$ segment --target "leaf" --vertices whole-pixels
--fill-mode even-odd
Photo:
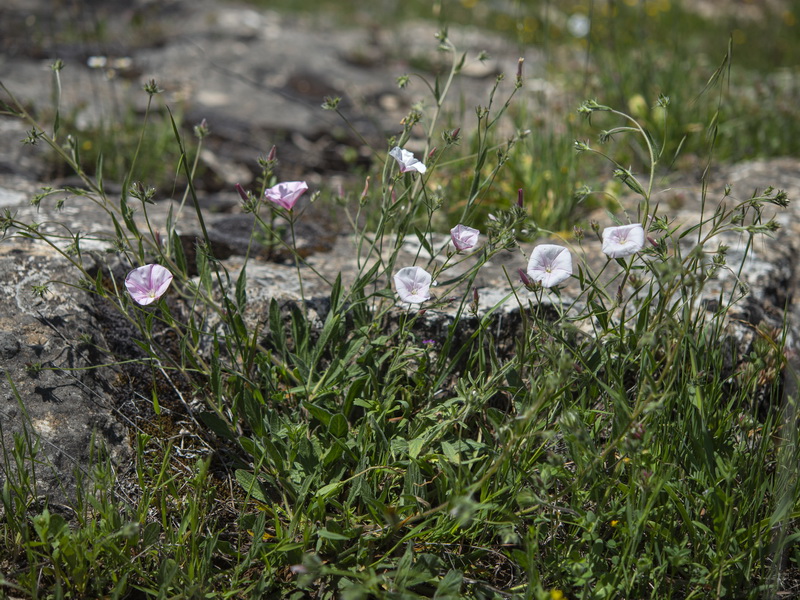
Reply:
[[[339,307],[339,303],[341,299],[342,285],[342,281],[341,272],[339,272],[333,285],[331,290],[330,299],[330,313],[336,313]]]
[[[344,486],[344,482],[340,481],[325,485],[316,492],[315,497],[320,498],[325,498],[339,491]]]
[[[441,444],[443,453],[448,459],[452,463],[457,465],[461,463],[461,459],[460,454],[455,446],[449,442],[443,440]]]
[[[258,479],[251,473],[238,468],[235,472],[236,480],[251,497],[263,503],[268,503],[266,495]]]
[[[235,438],[226,422],[216,414],[209,411],[204,411],[199,414],[200,418],[203,422],[206,425],[218,436],[225,439],[234,440]]]
[[[463,53],[462,53],[461,57],[455,67],[455,71],[456,73],[460,72],[464,65],[467,53],[465,52]]]
[[[102,151],[99,151],[97,159],[95,169],[95,178],[97,186],[100,191],[102,195],[105,195],[104,183],[103,179],[104,157]]]
[[[182,273],[187,273],[187,263],[182,244],[181,239],[177,232],[173,230],[170,243],[175,262]]]
[[[408,442],[408,454],[411,459],[416,459],[419,455],[423,448],[426,442],[424,438],[420,437],[413,439]]]
[[[344,448],[342,444],[336,439],[335,442],[325,454],[322,460],[323,465],[326,466],[332,463],[337,460],[342,456],[344,452]]]
[[[302,406],[307,409],[310,414],[328,428],[334,415],[330,411],[311,403],[303,401]]]
[[[333,540],[349,540],[353,536],[347,536],[339,533],[333,532],[323,528],[317,531],[318,535],[323,538]]]
[[[244,312],[247,303],[246,286],[247,281],[246,272],[246,268],[243,267],[240,272],[239,276],[236,283],[236,301],[239,311]]]
[[[420,243],[427,253],[431,256],[435,255],[429,241],[427,240],[425,235],[419,228],[415,226],[414,231]]]
[[[436,600],[457,600],[461,597],[460,592],[463,579],[463,575],[461,572],[454,570],[450,570],[441,580],[433,597]]]
[[[328,424],[328,431],[335,437],[340,438],[345,436],[349,430],[349,425],[344,414],[340,413],[335,413]]]

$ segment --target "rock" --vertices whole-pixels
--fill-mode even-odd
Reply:
[[[58,503],[68,502],[75,497],[76,472],[80,472],[84,478],[90,474],[92,461],[102,460],[105,451],[114,466],[130,460],[131,450],[127,440],[127,433],[112,401],[110,372],[92,369],[101,361],[91,350],[92,343],[103,347],[91,309],[92,303],[87,293],[79,289],[58,284],[52,281],[76,281],[76,272],[72,265],[47,249],[28,240],[19,239],[12,242],[5,240],[0,245],[0,277],[4,283],[0,296],[0,352],[3,374],[0,380],[0,409],[2,444],[11,457],[15,437],[26,435],[35,449],[35,462],[25,463],[26,475],[31,477],[30,492],[36,496],[44,496]],[[12,459],[11,472],[0,471],[0,479],[21,480]],[[35,286],[47,286],[48,291],[41,297],[34,293]]]
[[[259,172],[255,159],[278,143],[281,179],[295,179],[313,169],[328,174],[353,170],[345,155],[350,148],[365,166],[371,158],[368,146],[383,150],[387,136],[401,132],[401,120],[414,103],[433,103],[428,87],[417,80],[403,90],[397,89],[396,77],[421,70],[411,64],[423,55],[431,69],[446,70],[450,54],[438,53],[434,26],[418,23],[346,30],[333,28],[329,23],[309,22],[271,12],[204,1],[111,3],[92,8],[100,14],[75,16],[79,27],[102,17],[113,43],[64,45],[42,38],[42,48],[31,42],[43,28],[58,29],[50,11],[39,2],[29,8],[13,1],[0,34],[7,52],[0,55],[0,79],[23,103],[49,109],[54,85],[50,67],[57,57],[63,60],[60,112],[88,129],[119,118],[129,105],[141,114],[149,100],[141,86],[153,78],[164,91],[155,104],[157,110],[163,99],[190,127],[206,119],[211,131],[203,159],[223,183],[248,180],[243,171]],[[510,93],[519,54],[515,44],[477,29],[452,26],[449,33],[459,51],[468,52],[464,76],[454,82],[448,110],[458,111],[461,104],[470,107],[488,102],[488,83],[503,70],[508,76],[497,98]],[[348,121],[320,107],[327,97],[342,97],[339,109]],[[543,71],[544,58],[530,51],[525,64],[529,72]],[[482,62],[475,57],[480,50],[487,50],[492,58]],[[433,74],[421,72],[432,82]]]

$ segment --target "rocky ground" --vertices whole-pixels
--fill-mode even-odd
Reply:
[[[370,147],[384,148],[386,136],[400,131],[402,116],[428,93],[421,84],[399,91],[394,77],[409,71],[412,63],[439,64],[431,25],[413,24],[397,29],[356,29],[311,27],[297,19],[232,4],[182,0],[123,3],[60,3],[55,13],[47,0],[10,0],[0,8],[0,81],[28,107],[46,108],[51,97],[50,65],[57,56],[64,61],[62,111],[81,127],[115,118],[130,103],[140,114],[147,99],[141,84],[154,78],[164,90],[163,99],[180,110],[188,124],[207,120],[211,133],[202,160],[206,169],[201,190],[217,254],[233,272],[240,265],[251,221],[239,209],[233,183],[251,184],[258,170],[257,158],[277,144],[281,162],[280,179],[305,178],[314,189],[347,178],[357,165],[366,166],[376,158]],[[108,450],[113,463],[124,469],[131,455],[129,432],[152,417],[147,376],[138,381],[136,373],[115,367],[93,368],[104,361],[95,346],[133,353],[129,330],[86,293],[68,285],[53,285],[43,299],[32,294],[33,286],[52,281],[74,283],[75,271],[60,255],[41,243],[17,238],[0,242],[0,360],[5,376],[0,382],[0,428],[7,448],[25,423],[41,438],[38,493],[59,498],[72,495],[73,469],[88,471],[97,438]],[[57,210],[51,197],[37,211],[28,202],[44,186],[62,184],[42,149],[21,144],[26,128],[12,118],[0,117],[0,207],[55,234],[62,225],[91,234],[108,233],[110,226],[86,197],[66,196],[64,209]],[[761,322],[778,327],[786,317],[791,331],[790,348],[796,352],[800,314],[795,306],[798,217],[794,204],[778,217],[784,227],[775,240],[758,245],[744,275],[752,290],[733,317],[745,346]],[[468,69],[453,94],[471,113],[500,72],[513,74],[520,54],[515,46],[481,32],[454,29],[450,32],[458,47],[468,52]],[[314,206],[305,215],[298,234],[311,264],[327,273],[353,272],[354,241],[331,223],[331,210]],[[741,199],[769,185],[786,190],[792,200],[800,197],[800,161],[790,158],[718,167],[711,199],[717,200],[725,183],[733,185],[733,197]],[[272,297],[287,301],[297,298],[295,267],[267,258],[248,266],[252,318],[259,319]],[[700,189],[698,174],[688,173],[664,183],[659,195],[674,218],[690,222],[698,217]],[[477,280],[484,311],[508,292],[501,266],[513,273],[525,263],[517,253],[499,259]],[[530,49],[526,54],[526,101],[557,101],[559,91],[539,77],[542,60]],[[164,403],[178,436],[192,436],[179,382],[170,382],[172,403]],[[326,96],[339,96],[352,130],[335,114],[319,109]],[[99,268],[105,247],[99,245],[83,256],[89,270]],[[325,286],[309,275],[305,292],[324,298]],[[150,217],[164,221],[171,198],[162,197]],[[190,245],[197,230],[187,217],[183,232]],[[475,61],[479,50],[489,50],[491,60]],[[431,327],[446,316],[431,310]],[[91,37],[100,26],[104,33],[101,42]],[[411,261],[417,249],[410,245],[406,260]]]

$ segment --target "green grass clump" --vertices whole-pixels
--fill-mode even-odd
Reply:
[[[38,455],[35,442],[21,435],[3,454],[5,471],[0,526],[0,594],[55,597],[494,598],[772,598],[797,567],[798,503],[795,374],[786,363],[787,323],[753,324],[753,343],[739,347],[726,316],[745,297],[744,262],[754,242],[777,231],[774,213],[789,202],[780,190],[764,189],[743,200],[703,198],[698,222],[677,225],[662,215],[652,197],[662,168],[670,164],[669,127],[650,128],[648,120],[591,100],[578,110],[606,128],[600,135],[610,146],[578,141],[579,156],[607,159],[622,196],[608,204],[616,211],[603,226],[641,224],[641,244],[613,258],[600,253],[581,228],[559,238],[543,223],[565,224],[575,204],[559,207],[552,197],[576,187],[577,162],[555,135],[497,140],[496,127],[512,103],[495,99],[496,86],[469,139],[438,123],[451,76],[429,86],[434,98],[431,115],[413,111],[387,148],[418,140],[427,170],[403,172],[382,148],[374,182],[342,208],[354,228],[354,269],[326,277],[330,291],[316,314],[303,291],[303,272],[314,269],[295,248],[295,227],[304,213],[266,202],[264,192],[274,185],[275,156],[263,159],[258,191],[240,190],[243,209],[256,217],[253,235],[288,252],[297,270],[299,298],[287,307],[272,299],[266,313],[254,319],[247,295],[249,255],[238,272],[214,257],[193,184],[195,160],[175,123],[171,122],[187,199],[203,233],[192,265],[178,237],[173,213],[163,234],[134,219],[133,206],[145,214],[155,195],[146,183],[134,183],[139,149],[133,150],[119,202],[6,91],[7,110],[31,126],[30,142],[49,144],[82,179],[82,190],[114,224],[108,248],[128,269],[158,262],[175,276],[167,296],[141,307],[123,290],[122,272],[83,269],[80,232],[67,231],[70,247],[6,212],[1,223],[5,235],[32,238],[60,250],[76,269],[76,284],[95,295],[135,332],[139,354],[112,359],[152,378],[141,391],[152,397],[152,419],[136,435],[135,497],[115,496],[112,467],[100,459],[68,515],[38,501],[32,477]],[[522,266],[528,241],[555,238],[574,266],[562,286],[545,287],[536,277],[556,267],[532,267],[522,275],[503,273],[513,311],[501,319],[503,301],[483,307],[475,281],[499,255],[517,251]],[[439,283],[431,300],[408,303],[395,277],[406,264],[400,249],[410,239],[421,247],[414,264]],[[459,254],[433,236],[434,224],[447,229],[460,222],[482,229],[480,244]],[[169,441],[175,435],[171,414],[209,447],[189,461]],[[463,172],[457,209],[442,210],[454,164]],[[616,158],[624,151],[634,152],[645,168],[633,170]],[[548,151],[554,172],[532,174]],[[736,261],[728,256],[731,238],[745,242]],[[492,197],[512,197],[482,217]],[[521,207],[515,202],[517,185],[531,192]],[[722,136],[713,121],[710,151]],[[730,283],[710,292],[722,272]],[[169,385],[177,389],[181,402],[167,399]],[[453,78],[461,58],[453,48]]]

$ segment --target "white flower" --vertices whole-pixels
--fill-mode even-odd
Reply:
[[[400,168],[400,172],[403,173],[410,171],[416,171],[422,174],[426,172],[427,168],[423,163],[416,159],[412,153],[406,150],[396,146],[388,154],[398,162]]]
[[[548,288],[555,286],[569,278],[572,273],[572,258],[568,249],[562,246],[551,244],[543,244],[535,247],[529,260],[527,274],[532,281],[539,282],[543,287]]]
[[[459,224],[450,230],[452,242],[458,252],[468,251],[474,248],[477,244],[480,231],[477,229],[466,226],[462,224]]]
[[[637,223],[623,226],[611,227],[604,229],[602,233],[602,238],[603,242],[602,247],[603,252],[611,258],[621,258],[629,256],[641,250],[644,244],[645,235],[642,225]]]
[[[401,268],[394,276],[394,281],[397,292],[403,302],[415,303],[419,304],[431,298],[429,291],[432,279],[430,274],[419,266]]]

